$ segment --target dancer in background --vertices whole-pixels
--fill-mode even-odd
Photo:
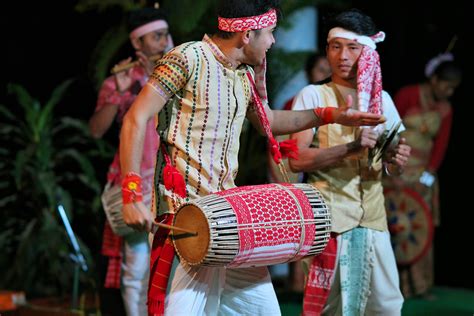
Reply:
[[[164,54],[172,45],[167,22],[163,14],[160,10],[148,8],[131,11],[129,20],[130,38],[131,43],[136,52],[136,57],[138,61],[134,66],[124,71],[120,71],[105,80],[100,90],[96,108],[89,122],[92,137],[101,138],[111,126],[115,119],[120,124],[138,94],[147,81],[154,68],[156,59]],[[149,261],[150,249],[147,232],[133,232],[122,237],[115,235],[107,221],[104,228],[102,254],[109,258],[104,288],[120,288],[127,315],[147,315],[146,298],[149,270]],[[140,159],[140,169],[143,179],[142,183],[144,200],[145,205],[149,210],[151,202],[153,177],[159,138],[156,132],[156,121],[151,117],[146,123],[145,134],[143,142],[143,153]],[[107,179],[110,185],[121,184],[122,176],[120,169],[119,155],[118,150],[107,174]],[[132,63],[131,57],[119,63],[116,68]]]
[[[385,182],[387,186],[409,188],[421,194],[431,211],[434,226],[439,226],[439,188],[437,178],[437,172],[444,158],[449,141],[452,122],[452,106],[449,100],[461,82],[462,78],[461,69],[453,62],[453,55],[446,53],[435,57],[428,62],[425,69],[426,81],[421,83],[404,87],[395,95],[395,104],[403,120],[406,130],[403,135],[412,148],[412,156],[407,165],[400,181],[392,181],[388,177]],[[415,295],[428,295],[434,281],[433,250],[432,243],[427,252],[414,263],[400,269],[402,293],[407,297]]]

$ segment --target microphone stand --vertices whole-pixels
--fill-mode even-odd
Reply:
[[[78,307],[79,278],[80,268],[85,272],[88,270],[88,267],[84,257],[80,249],[79,244],[72,229],[64,208],[63,205],[59,203],[57,207],[62,220],[74,250],[74,253],[70,253],[69,255],[72,260],[75,264],[73,281],[72,304],[72,309],[77,311]]]

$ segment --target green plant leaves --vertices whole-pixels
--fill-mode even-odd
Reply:
[[[102,187],[96,177],[93,161],[96,157],[112,159],[113,151],[101,140],[94,140],[89,133],[87,123],[77,119],[66,117],[56,118],[54,110],[66,94],[73,81],[67,79],[53,91],[48,101],[43,105],[35,99],[21,86],[9,83],[7,91],[16,97],[17,102],[10,106],[0,105],[0,113],[6,121],[0,128],[0,138],[2,145],[0,152],[0,187],[2,191],[0,202],[2,213],[8,220],[0,222],[0,244],[2,251],[0,262],[0,270],[5,271],[0,278],[0,288],[25,290],[29,296],[44,295],[59,295],[70,292],[74,269],[74,265],[69,256],[72,251],[71,245],[57,211],[58,202],[64,206],[73,227],[76,219],[83,216],[94,220],[101,209],[97,199]],[[89,249],[77,236],[92,269],[84,280],[88,282],[95,275]],[[97,227],[90,227],[94,233],[98,234]],[[80,230],[87,235],[87,229]],[[14,112],[9,109],[19,109]]]

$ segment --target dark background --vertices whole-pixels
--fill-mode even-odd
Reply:
[[[372,16],[379,28],[387,33],[386,41],[379,46],[383,71],[384,89],[393,95],[401,86],[422,80],[424,65],[428,59],[444,51],[453,36],[457,34],[458,40],[453,50],[456,60],[463,68],[464,79],[452,99],[454,110],[454,119],[451,139],[445,160],[439,172],[441,188],[441,226],[436,230],[435,241],[436,285],[474,288],[473,265],[470,258],[473,254],[473,216],[474,208],[471,204],[473,175],[473,164],[471,156],[472,132],[472,94],[467,91],[473,86],[472,71],[472,52],[467,45],[473,45],[473,1],[447,1],[436,3],[429,1],[394,1],[386,2],[370,0],[348,2],[347,6],[357,7]],[[57,108],[58,113],[87,120],[93,112],[97,93],[89,77],[90,56],[102,34],[121,18],[120,10],[99,13],[95,12],[79,13],[73,9],[77,1],[33,2],[2,2],[1,17],[2,51],[7,51],[2,60],[0,91],[0,104],[15,104],[6,94],[6,83],[11,82],[22,84],[36,98],[44,102],[56,86],[68,78],[77,78],[66,97]],[[320,14],[324,15],[334,10],[326,5],[318,7]],[[175,38],[175,45],[181,41]],[[106,166],[104,163],[104,183]]]

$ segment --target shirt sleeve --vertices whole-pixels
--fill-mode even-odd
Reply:
[[[431,154],[431,158],[428,167],[429,170],[436,172],[439,168],[444,158],[447,148],[450,136],[451,129],[452,123],[452,111],[450,108],[449,111],[443,116],[441,124],[437,135],[434,142]]]
[[[418,86],[407,86],[404,87],[396,93],[394,98],[397,110],[401,117],[404,118],[407,112],[410,108],[419,107],[419,90]]]
[[[96,105],[95,112],[99,111],[101,109],[106,106],[121,106],[125,104],[133,96],[128,90],[122,93],[118,92],[117,90],[115,81],[113,77],[108,77],[103,83],[100,89]]]
[[[319,94],[317,90],[314,85],[308,85],[299,92],[294,99],[292,110],[307,110],[314,109],[321,106],[321,99]],[[312,128],[314,134],[316,132],[317,128]]]
[[[314,109],[318,107],[321,105],[319,93],[317,91],[312,85],[308,85],[299,92],[296,96],[293,101],[293,105],[292,109],[295,110],[303,110]]]
[[[189,78],[190,71],[193,67],[193,61],[195,57],[191,54],[187,53],[178,49],[174,49],[168,53],[161,59],[159,61],[148,81],[148,84],[152,86],[158,93],[166,99],[170,98],[183,88],[184,88]]]

